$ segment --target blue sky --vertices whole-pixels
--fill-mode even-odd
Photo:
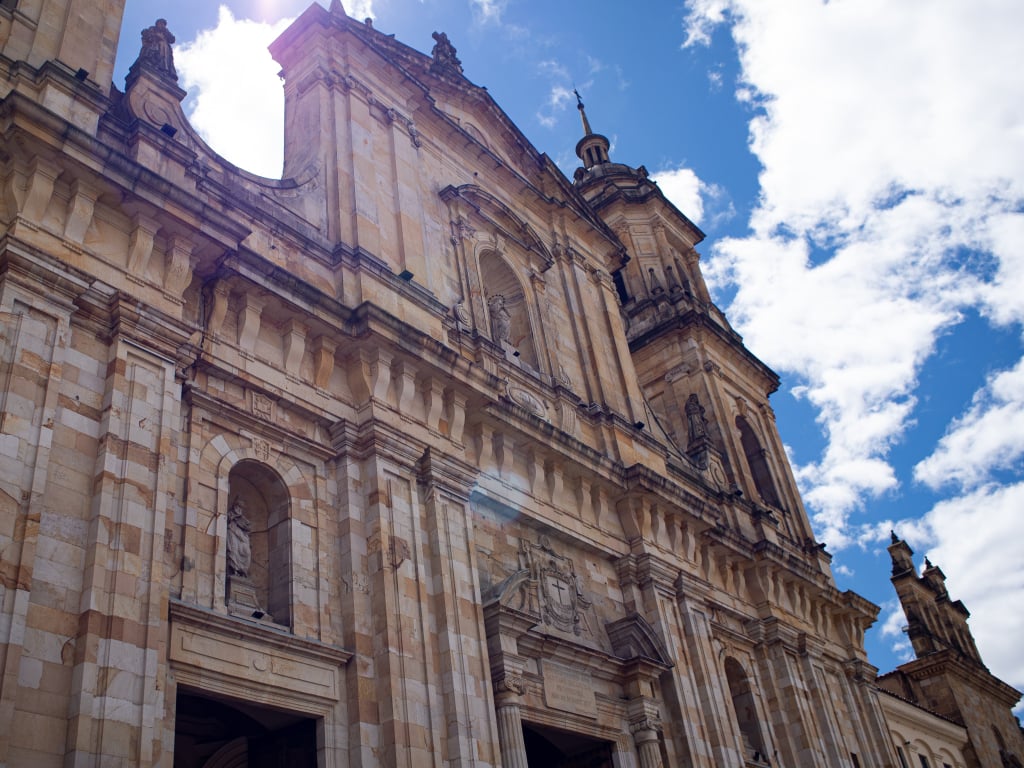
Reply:
[[[696,0],[639,4],[522,0],[362,0],[345,3],[346,11],[426,53],[434,30],[448,32],[470,81],[486,88],[526,135],[571,177],[581,127],[571,89],[581,90],[593,128],[611,138],[613,160],[649,169],[672,200],[704,229],[703,265],[716,299],[752,350],[783,377],[772,403],[818,537],[830,546],[837,583],[883,606],[868,642],[870,659],[885,672],[906,658],[907,648],[889,579],[888,532],[892,527],[945,571],[951,596],[966,603],[982,655],[995,674],[1024,688],[1024,544],[1024,347],[1024,80],[1020,74],[1024,5],[1014,0],[830,0]],[[281,86],[265,46],[308,1],[234,0],[218,8],[204,0],[182,0],[175,4],[128,0],[116,77],[118,85],[138,51],[139,32],[163,14],[177,39],[176,58],[193,123],[217,151],[245,169],[275,177],[280,171]]]

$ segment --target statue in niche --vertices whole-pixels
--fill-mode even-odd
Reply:
[[[496,294],[488,298],[488,306],[490,317],[490,323],[492,339],[497,343],[511,343],[511,315],[506,307],[504,295]]]
[[[693,393],[688,398],[685,405],[685,410],[688,428],[688,437],[687,452],[698,468],[705,470],[709,468],[710,456],[710,441],[708,433],[708,422],[705,416],[705,409],[701,404],[697,395]]]
[[[246,509],[243,501],[236,497],[228,511],[227,530],[227,558],[228,574],[244,578],[248,577],[251,566],[252,555],[250,538],[251,530],[251,523],[246,514]]]
[[[704,408],[700,403],[696,393],[690,395],[686,403],[685,408],[688,423],[689,441],[691,443],[707,438],[707,421]]]
[[[451,70],[461,73],[462,71],[461,61],[457,57],[455,48],[450,41],[446,33],[434,31],[432,34],[435,44],[432,50],[433,64],[434,67]]]
[[[177,80],[176,70],[174,65],[172,45],[175,41],[175,36],[168,30],[166,20],[159,18],[153,26],[141,31],[142,47],[137,62],[147,64],[158,71],[165,73]]]

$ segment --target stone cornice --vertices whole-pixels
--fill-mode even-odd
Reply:
[[[778,389],[780,382],[779,376],[744,346],[740,335],[733,330],[724,328],[710,318],[710,314],[692,309],[687,309],[646,330],[637,337],[630,339],[629,346],[631,353],[635,354],[645,347],[674,332],[681,332],[697,328],[713,335],[738,353],[738,358],[744,362],[766,382],[766,394],[770,394]]]
[[[170,620],[184,625],[202,627],[230,637],[255,640],[264,645],[292,653],[296,653],[331,664],[343,666],[354,656],[353,652],[309,638],[300,637],[262,622],[247,620],[217,612],[172,598],[168,608]]]
[[[945,674],[958,678],[964,685],[974,688],[980,688],[988,695],[998,700],[1010,709],[1021,699],[1021,692],[1012,686],[991,674],[987,668],[971,661],[952,650],[943,650],[900,665],[894,672],[901,673],[915,680],[924,680]]]
[[[74,156],[74,163],[86,163],[92,171],[103,176],[106,182],[115,184],[159,211],[184,219],[190,218],[207,222],[202,232],[227,247],[236,247],[250,232],[248,227],[211,208],[195,194],[174,184],[162,176],[142,166],[116,150],[19,93],[11,92],[0,103],[0,118],[6,119],[8,126],[4,136],[9,140],[17,133],[22,134],[29,143],[43,141],[51,148],[64,152],[67,157]]]
[[[232,425],[253,432],[282,445],[297,446],[311,455],[323,460],[331,458],[334,454],[328,447],[297,432],[283,427],[278,423],[264,419],[231,403],[226,402],[191,384],[186,384],[183,389],[183,399],[192,406],[204,410],[211,422]],[[254,387],[251,381],[237,381],[247,389],[270,397],[271,400],[279,401],[283,395],[264,388]],[[318,415],[300,408],[293,402],[289,400],[289,406],[307,418],[324,422]]]

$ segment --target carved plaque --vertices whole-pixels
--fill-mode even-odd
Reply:
[[[269,421],[273,421],[275,417],[274,408],[274,401],[261,393],[251,392],[251,405],[252,413],[258,417]]]
[[[573,669],[545,660],[542,664],[542,672],[545,702],[548,707],[593,718],[597,718],[597,707],[592,680],[590,674]]]
[[[270,453],[270,445],[267,440],[260,438],[253,438],[251,443],[254,456],[259,460],[265,462],[269,461]]]

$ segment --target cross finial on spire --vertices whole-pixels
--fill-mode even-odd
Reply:
[[[580,113],[584,132],[584,136],[588,136],[593,133],[586,115],[585,108],[581,96],[575,86],[573,92],[577,99],[577,107]]]

